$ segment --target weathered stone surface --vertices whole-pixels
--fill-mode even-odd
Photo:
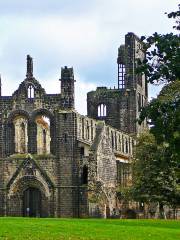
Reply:
[[[144,59],[144,54],[143,45],[139,38],[133,33],[128,33],[125,37],[125,45],[121,45],[118,51],[118,58],[117,60],[119,72],[118,73],[118,79],[119,83],[118,89],[109,89],[105,87],[99,87],[94,91],[87,93],[87,104],[88,116],[94,118],[94,119],[105,120],[106,123],[122,131],[133,134],[137,134],[142,131],[146,126],[145,121],[140,127],[136,120],[139,115],[141,107],[145,106],[147,104],[148,98],[147,83],[144,75],[136,74],[136,70],[138,59]],[[98,108],[101,104],[105,104],[107,114],[104,116],[98,112]],[[122,65],[125,73],[122,73]]]
[[[27,72],[25,80],[20,84],[18,89],[10,96],[0,96],[0,103],[1,114],[0,119],[0,215],[25,216],[38,216],[77,217],[96,216],[107,217],[113,215],[117,206],[116,197],[116,186],[123,181],[128,181],[124,174],[125,167],[121,168],[122,165],[127,167],[131,158],[134,141],[130,134],[139,132],[135,120],[138,115],[138,100],[139,92],[146,100],[145,85],[140,86],[136,81],[136,77],[133,72],[135,62],[134,51],[134,44],[139,41],[135,35],[129,33],[126,37],[125,49],[120,61],[125,61],[127,74],[124,89],[115,89],[99,88],[95,91],[88,93],[88,117],[78,114],[74,109],[74,78],[73,69],[65,67],[61,69],[61,93],[53,94],[47,94],[33,75],[33,64],[31,56],[27,56]],[[104,115],[98,117],[98,111]],[[99,104],[103,105],[98,110]]]

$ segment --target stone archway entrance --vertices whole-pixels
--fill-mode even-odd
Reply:
[[[27,189],[23,192],[23,216],[26,217],[41,217],[41,204],[42,198],[40,190],[36,188],[31,187]]]

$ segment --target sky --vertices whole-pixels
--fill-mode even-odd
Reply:
[[[0,0],[0,72],[2,80],[2,95],[11,95],[18,87],[20,83],[24,80],[26,73],[26,55],[29,54],[33,57],[34,67],[34,76],[41,84],[45,89],[47,93],[60,93],[60,83],[61,67],[66,66],[74,68],[74,73],[76,81],[75,99],[77,111],[82,114],[86,114],[86,94],[88,91],[95,90],[97,86],[117,87],[117,50],[120,45],[124,43],[124,37],[126,33],[133,32],[139,36],[143,35],[148,36],[156,32],[163,34],[172,31],[173,20],[168,19],[164,13],[176,10],[179,0],[91,0],[33,0],[29,1],[21,0]],[[160,88],[150,86],[149,91],[150,97],[156,96]]]

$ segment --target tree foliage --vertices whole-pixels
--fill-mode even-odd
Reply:
[[[150,83],[156,83],[162,81],[167,84],[163,88],[158,97],[152,100],[142,111],[140,115],[139,124],[146,118],[148,119],[148,122],[151,128],[150,130],[152,134],[153,133],[158,144],[164,144],[168,149],[171,153],[171,157],[175,158],[180,161],[180,97],[180,35],[171,33],[169,34],[161,35],[155,32],[151,37],[145,38],[147,51],[146,52],[146,58],[144,62],[140,64],[140,68],[137,70],[145,73]],[[179,31],[180,23],[179,16],[180,18],[180,5],[177,6],[179,10],[166,14],[170,18],[174,18],[176,21],[176,26],[173,27]],[[154,47],[152,50],[152,45]]]
[[[172,12],[168,14],[169,13],[164,13],[167,14],[168,18],[172,18],[176,20],[175,21],[176,25],[173,26],[174,29],[179,30],[180,30],[180,3],[178,6],[179,10],[175,11]]]
[[[164,86],[157,98],[153,99],[141,112],[139,122],[141,123],[146,117],[148,120],[148,122],[151,127],[150,131],[155,137],[158,144],[162,144],[168,148],[171,153],[171,157],[175,158],[180,162],[180,81],[176,81]]]
[[[179,200],[178,181],[176,170],[177,168],[177,163],[172,157],[171,159],[171,154],[166,146],[157,143],[155,138],[153,134],[147,132],[142,134],[141,134],[137,140],[137,143],[133,163],[133,176],[132,195],[135,201],[144,202],[148,204],[153,203],[159,203],[159,206],[161,206],[160,212],[162,212],[164,204],[173,206],[173,207],[177,205]]]
[[[135,153],[135,157],[133,163],[133,183],[132,192],[135,200],[146,202],[158,202],[161,207],[160,211],[162,211],[164,203],[173,206],[180,205],[180,36],[177,34],[170,33],[162,35],[162,34],[155,33],[151,36],[142,38],[145,44],[146,58],[143,62],[139,62],[139,67],[136,72],[146,73],[148,82],[154,84],[162,82],[166,84],[165,85],[158,96],[150,102],[147,106],[142,109],[139,120],[140,125],[146,118],[150,126],[150,133],[145,133],[138,138]],[[174,18],[176,25],[172,27],[179,32],[180,29],[180,5],[177,6],[179,10],[167,14],[168,18]]]
[[[142,63],[139,59],[139,67],[137,70],[138,73],[143,73],[147,76],[147,80],[151,83],[169,82],[174,81],[180,78],[180,38],[179,34],[168,33],[166,34],[160,34],[156,32],[153,35],[148,37],[142,36],[141,39],[144,43],[144,47],[146,52],[146,58]],[[179,8],[176,12],[172,12],[166,15],[170,18],[174,18],[177,25],[173,27],[178,31],[180,30],[180,21],[179,19],[180,15],[180,5],[177,7]]]

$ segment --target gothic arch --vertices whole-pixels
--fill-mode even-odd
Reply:
[[[51,124],[54,124],[55,119],[54,121],[54,116],[52,112],[47,109],[38,109],[34,111],[33,111],[31,115],[31,121],[35,121],[36,117],[39,115],[43,115],[49,117],[49,118],[51,122]]]
[[[39,116],[44,116],[49,118],[50,122],[50,150],[49,152],[53,154],[55,153],[55,118],[52,112],[47,109],[38,109],[34,111],[33,111],[31,115],[31,120],[32,126],[34,123],[34,129],[32,139],[37,142],[36,135],[37,137],[37,126],[35,126],[36,124],[36,118]],[[38,152],[38,147],[36,147],[36,152]],[[37,144],[38,146],[38,143]]]
[[[3,134],[6,134],[7,138],[5,149],[5,154],[8,156],[15,153],[16,149],[16,142],[15,138],[16,138],[15,134],[16,131],[14,121],[17,117],[21,117],[22,119],[26,119],[27,123],[27,124],[26,128],[28,129],[28,125],[30,118],[29,113],[27,111],[23,110],[13,110],[9,115],[7,121],[7,123],[5,123],[5,127],[4,129],[5,133]],[[27,152],[28,146],[27,147],[28,141],[27,139],[26,141],[25,148],[24,146],[25,151],[23,152]]]
[[[42,183],[34,176],[24,176],[21,178],[16,182],[11,185],[10,184],[9,191],[9,196],[15,194],[13,193],[18,193],[20,197],[23,193],[27,188],[32,187],[39,189],[41,193],[45,195],[47,198],[50,194],[50,192],[49,187],[47,187]]]
[[[8,117],[8,122],[9,124],[13,122],[13,119],[17,116],[21,116],[25,117],[28,121],[29,123],[30,118],[29,113],[27,111],[23,110],[15,110],[11,112]]]
[[[23,216],[23,210],[24,212],[23,205],[23,199],[24,193],[27,189],[32,188],[38,189],[40,191],[42,199],[41,203],[42,215],[44,217],[46,217],[52,214],[51,211],[51,202],[53,199],[54,195],[52,189],[50,189],[48,185],[41,182],[34,176],[25,176],[17,180],[17,182],[13,183],[9,189],[7,196],[7,215],[16,216]],[[13,209],[16,209],[14,213]]]

